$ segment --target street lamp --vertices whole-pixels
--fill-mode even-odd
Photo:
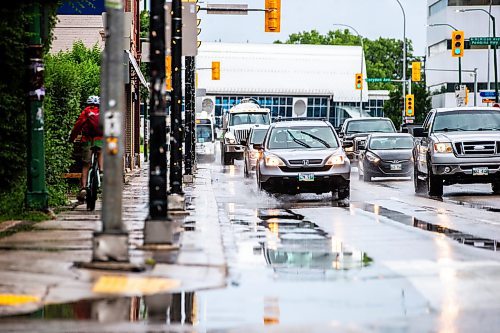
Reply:
[[[402,11],[403,15],[403,79],[402,77],[403,85],[403,99],[405,99],[406,93],[406,83],[407,85],[406,76],[406,69],[407,71],[406,64],[406,58],[407,58],[406,54],[407,50],[406,43],[406,14],[404,8],[401,3],[400,0],[396,0],[400,7]],[[403,107],[402,114],[402,121],[404,124],[405,111]]]
[[[436,23],[434,24],[429,24],[428,27],[445,26],[447,26],[456,31],[459,30],[450,24],[444,23]],[[459,80],[459,87],[462,83],[462,74],[461,57],[458,57],[458,62]]]
[[[498,81],[497,60],[497,52],[496,54],[497,47],[495,43],[493,43],[494,55],[494,64],[495,86],[495,102],[497,103],[499,102],[498,89]],[[490,18],[492,22],[493,30],[493,37],[496,38],[496,22],[495,18],[492,14],[485,10],[483,9],[475,8],[473,9],[460,9],[455,11],[458,12],[462,13],[466,12],[477,11],[481,11],[487,14]]]
[[[363,78],[364,68],[364,45],[363,38],[355,28],[347,24],[333,24],[333,26],[339,26],[346,27],[350,29],[355,32],[360,40],[361,45],[362,49],[361,58],[361,69],[360,73]],[[360,98],[359,105],[360,117],[363,117],[362,112],[362,103],[363,89],[361,89],[360,92]]]

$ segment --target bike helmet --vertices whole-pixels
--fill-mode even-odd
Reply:
[[[99,96],[89,96],[86,103],[90,105],[98,105],[100,104],[100,100]]]

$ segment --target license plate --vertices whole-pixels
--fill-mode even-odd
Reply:
[[[307,182],[314,181],[314,174],[299,174],[299,181],[303,181]]]
[[[391,171],[401,171],[402,169],[402,165],[400,164],[391,164],[390,167]]]
[[[486,167],[479,167],[477,168],[473,168],[472,171],[473,176],[481,176],[488,175],[489,173],[489,169]]]

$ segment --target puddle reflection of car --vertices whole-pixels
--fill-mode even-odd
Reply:
[[[359,178],[370,182],[372,177],[411,177],[413,173],[413,160],[412,156],[413,142],[413,138],[410,134],[402,133],[396,133],[392,134],[386,133],[371,134],[367,139],[366,148],[361,151],[359,165]]]
[[[256,164],[259,154],[259,150],[255,149],[254,146],[256,144],[262,144],[265,136],[269,127],[268,125],[256,125],[250,130],[247,140],[241,140],[241,144],[244,145],[244,176],[249,178],[250,172],[255,171]]]
[[[336,193],[339,200],[348,198],[350,194],[350,163],[341,147],[333,127],[329,122],[316,120],[280,121],[271,125],[262,145],[254,145],[254,148],[260,149],[261,153],[256,166],[256,178],[259,189],[272,193],[296,194],[301,193],[315,193],[319,194],[329,192]]]

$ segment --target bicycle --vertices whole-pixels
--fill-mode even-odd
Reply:
[[[95,205],[97,200],[98,192],[101,185],[100,174],[98,159],[98,153],[100,148],[93,146],[91,148],[92,156],[91,154],[90,168],[88,173],[87,184],[87,189],[86,187],[87,193],[86,198],[87,210],[92,211],[95,209]]]

